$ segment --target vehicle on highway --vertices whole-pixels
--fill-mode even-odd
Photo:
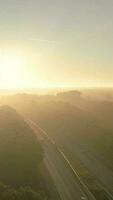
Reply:
[[[81,200],[87,200],[87,198],[83,196],[82,195]]]

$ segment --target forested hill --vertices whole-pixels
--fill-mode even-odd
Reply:
[[[0,107],[0,182],[14,186],[22,186],[36,184],[38,181],[38,167],[43,158],[43,152],[41,147],[37,140],[36,136],[19,114],[13,109],[8,106],[4,106]]]

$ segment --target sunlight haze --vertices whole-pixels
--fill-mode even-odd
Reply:
[[[57,0],[59,1],[51,0],[42,1],[28,0],[13,0],[5,1],[0,1],[0,77],[0,88],[4,88],[47,87],[83,87],[88,86],[92,87],[99,86],[106,87],[113,86],[113,55],[112,57],[113,49],[113,11],[112,13],[113,5],[113,0],[100,0],[96,1],[88,0],[85,1],[81,0]]]
[[[0,0],[0,200],[113,200],[113,0]]]

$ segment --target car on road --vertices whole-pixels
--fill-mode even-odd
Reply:
[[[81,200],[87,200],[87,199],[84,195],[83,197],[82,195]]]

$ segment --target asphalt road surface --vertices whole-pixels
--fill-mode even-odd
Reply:
[[[113,199],[113,172],[105,166],[100,162],[99,161],[96,157],[97,156],[92,155],[83,144],[79,144],[79,142],[78,141],[75,145],[75,141],[63,139],[59,142],[63,145],[64,149],[66,148],[68,151],[73,153],[73,155],[76,154],[74,155],[83,162],[87,169],[88,169],[94,174],[97,179],[98,180],[99,180],[102,185],[102,186],[108,195],[109,195],[110,199]]]
[[[43,147],[45,154],[44,162],[49,171],[58,191],[61,198],[61,200],[86,200],[95,200],[94,196],[92,195],[88,189],[84,184],[69,161],[65,155],[61,150],[55,143],[47,134],[44,130],[40,128],[38,124],[37,124],[31,120],[27,120],[28,123],[32,129],[33,129],[41,143]]]

